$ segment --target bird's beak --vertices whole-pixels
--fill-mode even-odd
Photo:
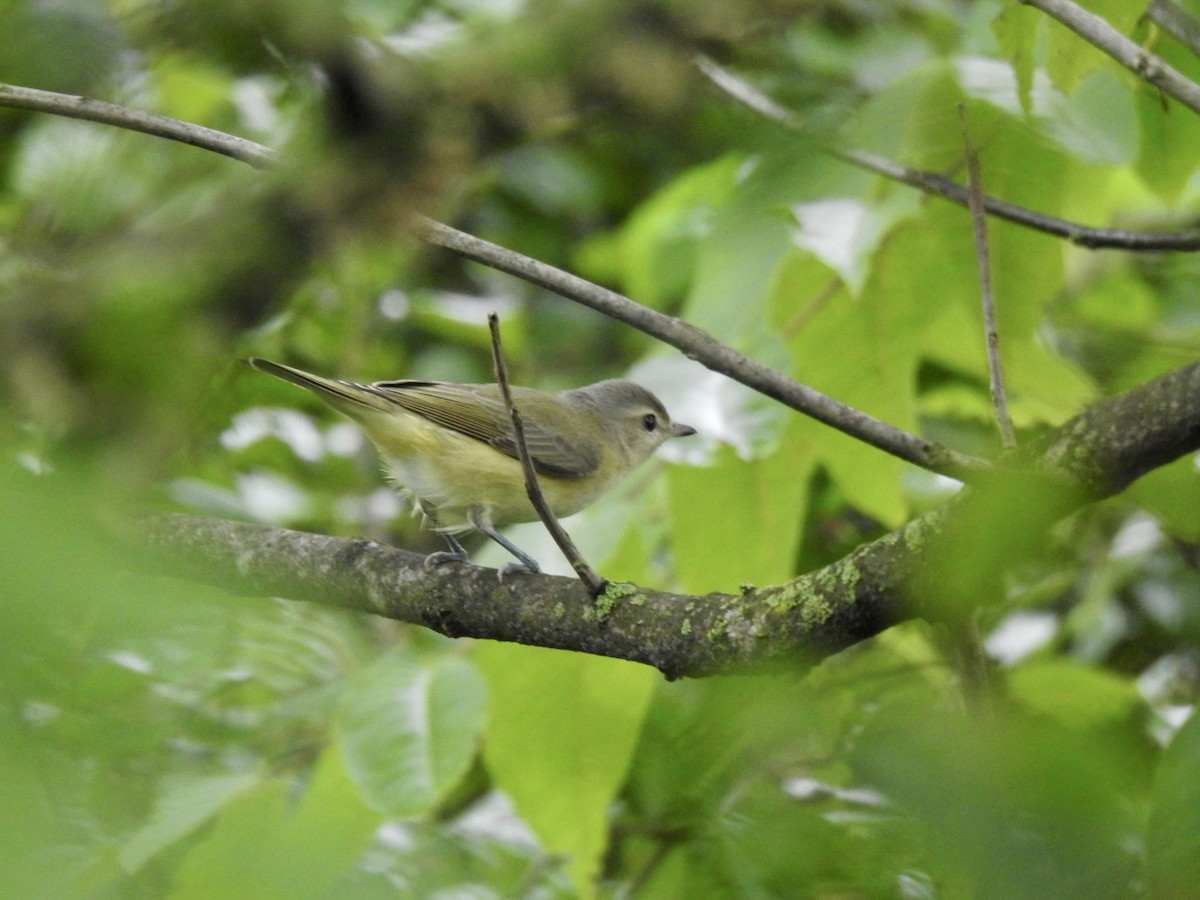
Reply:
[[[697,434],[696,429],[688,425],[680,423],[672,423],[671,430],[671,437],[684,437]]]

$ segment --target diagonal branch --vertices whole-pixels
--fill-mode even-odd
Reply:
[[[1153,0],[1147,9],[1145,15],[1186,47],[1195,55],[1200,56],[1200,23],[1171,0]]]
[[[1195,112],[1200,114],[1200,86],[1163,60],[1116,30],[1103,18],[1068,0],[1019,0],[1052,17],[1142,79],[1158,88]]]
[[[985,194],[982,199],[985,211],[991,216],[1061,238],[1088,249],[1118,248],[1134,251],[1200,251],[1200,231],[1166,232],[1095,228],[1037,212]],[[969,206],[969,192],[967,188],[940,174],[907,166],[865,150],[829,146],[824,151],[851,165],[965,207]],[[701,55],[695,58],[696,67],[728,96],[760,115],[793,131],[802,132],[805,128],[795,114],[706,56]]]
[[[161,574],[198,580],[249,596],[279,596],[352,609],[422,625],[453,637],[469,636],[586,652],[642,662],[672,678],[742,671],[776,661],[814,662],[905,620],[947,616],[933,595],[913,588],[928,571],[940,535],[955,535],[972,513],[988,527],[990,517],[970,508],[972,498],[985,493],[969,490],[957,501],[925,515],[827,567],[778,586],[750,590],[742,595],[683,596],[633,587],[602,613],[577,579],[543,575],[524,578],[519,597],[498,584],[491,570],[468,566],[426,570],[421,556],[370,542],[280,530],[257,525],[179,515],[159,516],[144,524],[152,555],[140,554],[140,563]],[[1027,467],[999,473],[991,487],[1019,491],[1020,529],[1002,521],[989,526],[1019,532],[1020,549],[1035,549],[1047,525],[1079,506],[1117,493],[1139,476],[1186,453],[1200,451],[1200,363],[1195,363],[1093,406],[1023,450],[1015,459]]]
[[[425,217],[415,217],[414,228],[422,240],[525,280],[629,325],[677,349],[698,362],[792,408],[893,455],[927,469],[966,480],[989,466],[986,462],[899,429],[791,379],[720,342],[693,325],[644,306],[624,296],[549,265]]]
[[[229,157],[261,169],[269,168],[281,161],[278,152],[255,142],[212,129],[157,114],[140,111],[101,100],[0,83],[0,106],[18,108],[100,123],[184,143]]]

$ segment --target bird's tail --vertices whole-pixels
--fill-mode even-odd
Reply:
[[[356,419],[370,412],[386,412],[394,408],[394,403],[383,393],[370,385],[325,378],[285,365],[260,358],[251,358],[247,360],[250,365],[259,370],[311,391],[334,408]]]

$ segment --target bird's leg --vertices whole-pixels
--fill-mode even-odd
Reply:
[[[468,554],[461,544],[454,536],[448,533],[440,533],[450,549],[446,551],[433,552],[427,555],[424,562],[425,566],[432,568],[450,562],[456,562],[465,563],[469,562]],[[416,504],[429,524],[435,529],[438,523],[435,511],[419,499]]]
[[[468,513],[468,519],[476,529],[503,547],[518,559],[520,563],[508,563],[499,569],[498,574],[501,581],[509,574],[522,571],[534,574],[542,573],[540,567],[535,560],[498,532],[493,525],[490,517],[485,510],[473,510]]]

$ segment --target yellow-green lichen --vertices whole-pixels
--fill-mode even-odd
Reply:
[[[813,594],[807,601],[799,606],[802,621],[806,624],[813,626],[820,625],[828,621],[832,614],[833,606],[825,595]]]
[[[552,613],[553,617],[557,620],[563,618],[565,614],[565,605],[560,601],[555,604]]]
[[[861,570],[850,557],[839,561],[838,568],[839,580],[844,591],[849,596],[853,597],[863,576]]]
[[[692,627],[690,619],[685,619],[681,626],[681,634],[686,636],[690,634],[692,630]]]
[[[761,592],[759,596],[771,610],[785,610],[800,602],[805,591],[810,591],[811,580],[807,577],[803,577],[768,589]]]
[[[934,513],[930,513],[914,520],[899,530],[888,535],[894,540],[890,543],[901,541],[906,549],[914,553],[920,552],[932,537],[939,532],[944,516]]]
[[[772,611],[798,611],[802,621],[809,625],[818,625],[828,620],[834,610],[829,596],[847,582],[857,583],[860,573],[851,565],[839,565],[799,578],[763,593],[762,597]]]
[[[593,608],[598,618],[604,619],[611,613],[621,599],[637,595],[637,589],[636,585],[620,582],[608,582],[603,592],[594,599]]]

